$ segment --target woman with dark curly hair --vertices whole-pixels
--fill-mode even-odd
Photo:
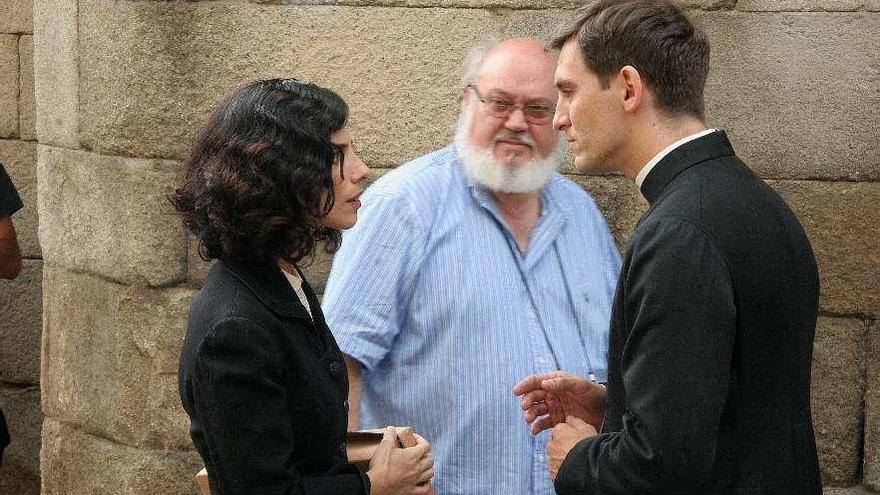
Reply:
[[[296,264],[313,253],[321,241],[331,253],[340,243],[340,231],[356,223],[360,194],[369,171],[352,148],[347,105],[336,93],[316,85],[294,80],[256,81],[237,90],[218,107],[195,144],[181,183],[170,199],[199,241],[199,253],[206,259],[218,259],[192,304],[179,369],[179,389],[183,406],[191,420],[190,434],[205,463],[213,495],[262,494],[430,494],[433,463],[427,442],[419,436],[416,447],[399,448],[395,429],[389,427],[366,473],[346,461],[347,375],[341,353],[326,324],[316,296]]]

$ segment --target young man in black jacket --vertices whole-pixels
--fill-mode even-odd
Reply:
[[[597,0],[580,11],[576,23],[553,44],[561,52],[555,76],[560,96],[554,123],[567,134],[578,167],[592,172],[619,171],[637,183],[650,206],[630,238],[614,301],[609,352],[609,381],[606,387],[563,372],[529,376],[515,387],[533,431],[554,428],[548,451],[557,494],[728,494],[819,495],[821,486],[809,401],[811,357],[818,303],[818,274],[811,247],[798,221],[780,197],[737,158],[725,134],[705,125],[702,96],[710,59],[707,36],[691,24],[680,8],[665,0]]]

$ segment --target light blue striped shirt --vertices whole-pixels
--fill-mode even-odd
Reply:
[[[362,428],[409,424],[432,443],[436,473],[434,484],[438,494],[553,494],[545,451],[548,432],[535,437],[530,434],[512,387],[530,373],[563,369],[605,381],[610,309],[621,259],[606,224],[591,198],[575,183],[557,174],[542,191],[542,212],[524,257],[520,254],[512,234],[488,192],[469,183],[458,160],[452,145],[412,161],[385,175],[365,192],[357,226],[345,233],[341,250],[336,254],[323,301],[326,318],[343,352],[363,363]]]

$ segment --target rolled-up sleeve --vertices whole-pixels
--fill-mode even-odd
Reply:
[[[424,250],[423,230],[405,197],[379,194],[368,194],[363,198],[364,204],[356,226],[345,233],[341,249],[336,253],[322,304],[328,324],[342,351],[361,362],[367,370],[371,370],[386,356],[403,324],[404,312],[413,291],[413,285]]]

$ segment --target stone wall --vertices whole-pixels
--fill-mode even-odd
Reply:
[[[12,217],[24,259],[22,273],[14,281],[0,280],[0,404],[8,420],[12,442],[6,453],[0,475],[0,493],[22,495],[36,494],[40,492],[39,471],[40,431],[42,420],[40,409],[39,379],[40,341],[42,301],[41,288],[43,262],[37,235],[36,151],[33,64],[33,37],[32,0],[4,0],[0,5],[0,159],[20,193],[25,207]]]
[[[240,83],[260,77],[283,76],[310,79],[340,91],[352,105],[352,127],[364,160],[380,173],[449,141],[461,95],[455,90],[460,62],[466,50],[487,33],[548,36],[577,3],[571,0],[307,0],[170,2],[143,0],[34,0],[34,65],[36,105],[37,165],[40,240],[46,261],[43,287],[42,396],[43,411],[42,490],[44,494],[116,493],[121,494],[197,493],[192,474],[201,463],[189,442],[175,386],[176,364],[190,298],[201,283],[206,266],[163,199],[194,135],[215,102]],[[710,125],[726,129],[739,153],[786,198],[804,223],[819,258],[822,288],[821,311],[815,349],[813,405],[824,481],[836,495],[880,491],[880,237],[880,142],[877,130],[880,126],[880,0],[687,0],[686,5],[709,32],[714,47],[707,99]],[[646,205],[633,185],[622,178],[572,175],[596,197],[622,244]],[[315,285],[322,288],[330,260],[320,259],[307,269]]]

